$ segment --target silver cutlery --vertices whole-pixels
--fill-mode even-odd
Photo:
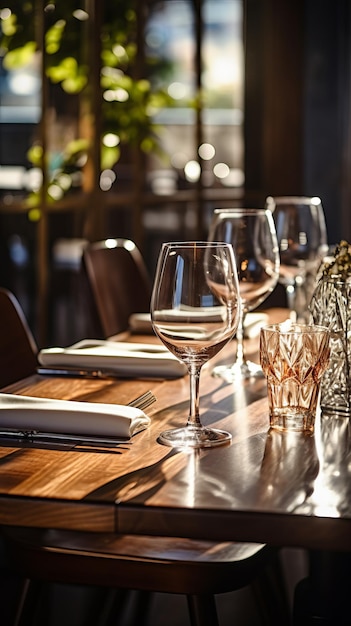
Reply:
[[[148,390],[148,391],[128,403],[128,406],[130,406],[144,410],[156,401],[156,398],[151,391]]]
[[[71,368],[49,367],[43,367],[39,366],[36,370],[38,374],[43,375],[59,376],[63,377],[82,378],[102,379],[115,378],[120,377],[117,373],[109,370]]]

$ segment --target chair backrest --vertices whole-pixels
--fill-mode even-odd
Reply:
[[[150,307],[151,285],[146,266],[140,251],[132,241],[127,239],[108,239],[88,244],[83,250],[83,265],[93,298],[103,334],[105,338],[124,331],[128,328],[128,320],[132,313],[148,312]]]
[[[37,355],[38,351],[36,343],[27,323],[22,309],[17,299],[11,292],[4,288],[0,288],[0,318],[1,322],[0,331],[0,388],[4,387],[34,373],[38,364],[37,359]]]

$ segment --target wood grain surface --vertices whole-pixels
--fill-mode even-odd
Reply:
[[[315,436],[270,431],[265,379],[228,384],[210,375],[215,363],[232,362],[236,346],[231,342],[216,358],[203,368],[200,386],[200,409],[202,422],[229,430],[233,438],[230,445],[208,450],[185,452],[173,450],[156,442],[163,428],[182,425],[186,422],[189,399],[189,382],[187,377],[174,380],[80,379],[34,376],[9,387],[5,390],[26,395],[94,402],[125,403],[148,389],[152,390],[158,401],[150,407],[151,426],[127,442],[114,447],[95,447],[0,440],[0,524],[18,526],[187,537],[198,539],[253,541],[275,545],[344,550],[351,550],[351,462],[349,422],[346,418],[317,419]],[[249,357],[257,361],[257,339],[247,341]],[[275,319],[283,314],[275,311]]]

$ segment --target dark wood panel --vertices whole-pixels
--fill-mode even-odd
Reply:
[[[300,0],[293,2],[280,2],[276,0],[246,0],[245,5],[245,121],[244,125],[245,147],[245,190],[247,201],[262,206],[267,195],[303,195],[304,107],[303,93],[304,87],[304,2]]]
[[[6,526],[48,528],[91,531],[98,532],[114,532],[115,528],[115,521],[113,507],[101,504],[97,505],[93,505],[84,501],[76,502],[45,500],[38,498],[17,498],[4,496],[0,498],[0,516],[1,524]]]

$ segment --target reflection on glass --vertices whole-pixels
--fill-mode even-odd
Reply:
[[[319,467],[319,460],[314,437],[300,432],[279,432],[271,429],[267,434],[266,446],[260,474],[263,487],[260,495],[265,507],[271,502],[273,507],[279,507],[293,511],[301,510],[308,501],[315,488],[315,481],[318,475]]]

